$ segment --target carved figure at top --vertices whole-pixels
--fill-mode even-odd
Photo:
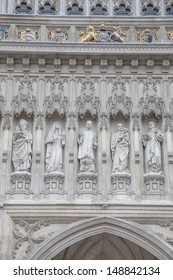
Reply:
[[[65,133],[62,132],[60,123],[56,122],[54,122],[47,136],[46,141],[46,156],[45,160],[46,164],[46,172],[53,172],[62,171],[62,149],[65,145]]]
[[[118,42],[124,42],[124,38],[122,38],[126,36],[125,34],[120,27],[118,27],[114,26],[113,28],[113,32],[110,36],[111,41]]]
[[[19,126],[16,126],[16,130],[13,134],[13,144],[12,161],[14,166],[14,170],[17,171],[25,171],[29,172],[31,167],[32,147],[32,135],[30,131],[29,131],[27,127],[28,125],[27,121],[23,119],[22,118],[19,122]]]
[[[88,25],[87,30],[86,32],[81,32],[80,35],[80,42],[93,42],[97,41],[96,35],[97,33],[95,31],[94,27],[90,25]]]
[[[95,172],[94,155],[94,149],[96,149],[98,144],[97,143],[95,134],[91,131],[92,127],[92,123],[91,121],[87,121],[86,125],[86,129],[82,129],[79,131],[78,138],[79,149],[78,152],[78,158],[80,161],[80,172]]]
[[[130,143],[128,129],[123,127],[121,123],[120,122],[117,126],[117,131],[112,135],[111,142],[111,146],[113,165],[112,172],[129,172],[128,167],[128,160]]]
[[[149,131],[142,137],[142,141],[145,148],[145,161],[146,173],[155,172],[160,172],[161,170],[161,147],[160,142],[164,141],[163,140],[163,136],[162,132],[155,127],[155,123],[154,122],[150,122],[149,125]]]

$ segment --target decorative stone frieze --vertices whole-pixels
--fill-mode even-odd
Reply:
[[[66,0],[66,14],[71,15],[83,15],[85,12],[85,5],[84,0]]]
[[[58,57],[54,59],[54,72],[60,72],[61,70],[61,59]]]
[[[46,173],[44,175],[44,184],[45,182],[44,188],[42,193],[45,195],[52,194],[58,194],[63,195],[64,193],[64,180],[65,176],[64,173],[59,171],[60,172],[56,172]]]
[[[18,37],[21,41],[25,41],[30,42],[38,40],[38,29],[33,27],[19,27],[18,30]]]
[[[14,69],[14,58],[12,57],[7,57],[7,62],[6,60],[7,66],[7,71],[13,71]]]
[[[42,14],[54,15],[56,12],[57,7],[55,6],[57,5],[56,0],[38,0],[38,11],[41,15]]]
[[[162,66],[162,73],[168,73],[170,68],[170,60],[168,59],[163,59]]]
[[[34,8],[34,4],[35,4],[33,0],[15,0],[14,3],[15,1],[14,9],[14,13],[21,14],[29,14],[33,13]]]
[[[131,186],[130,188],[131,180],[131,175],[129,173],[123,172],[125,173],[119,172],[112,172],[111,175],[111,180],[112,186],[110,192],[112,195],[116,195],[120,198],[124,199],[127,196],[131,196]]]
[[[8,37],[8,28],[6,27],[1,26],[0,29],[0,42],[2,40],[6,40]]]
[[[145,16],[150,16],[159,15],[160,13],[161,8],[160,6],[160,2],[155,0],[142,0],[141,3],[142,3],[141,10],[141,14]]]
[[[158,173],[154,172],[152,173],[148,173],[144,174],[144,179],[145,189],[144,194],[145,192],[146,199],[155,199],[159,200],[163,198],[164,198],[164,177],[163,173]]]
[[[97,187],[98,177],[97,173],[91,172],[80,172],[82,173],[78,173],[78,179],[79,187],[77,192],[79,195],[86,194],[90,194],[97,195],[98,191]]]
[[[7,192],[7,194],[11,195],[18,194],[24,194],[29,195],[33,193],[31,189],[31,173],[24,171],[18,171],[11,174],[11,179],[10,188]]]
[[[86,58],[85,61],[84,65],[85,69],[86,74],[87,72],[91,72],[92,70],[92,59],[90,58]]]
[[[55,28],[57,29],[51,29],[48,33],[48,39],[53,42],[57,42],[60,43],[66,42],[68,38],[68,34],[66,30],[59,28]]]
[[[90,14],[92,15],[96,15],[98,16],[103,15],[107,15],[108,13],[108,0],[93,0],[95,1],[90,0],[90,5],[89,10],[90,8]]]
[[[22,60],[23,67],[23,71],[26,72],[28,72],[30,69],[30,61],[29,57],[24,57]]]
[[[113,13],[118,16],[125,16],[129,15],[128,16],[132,14],[133,13],[132,4],[133,0],[132,1],[130,0],[114,0],[112,1],[113,3]]]
[[[157,30],[153,29],[149,29],[150,28],[146,29],[142,29],[138,31],[137,35],[137,39],[139,42],[148,43],[152,43],[157,41],[158,39],[158,34]]]

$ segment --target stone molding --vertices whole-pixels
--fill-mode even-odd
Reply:
[[[123,237],[135,243],[144,248],[160,259],[173,259],[173,247],[166,242],[162,239],[153,235],[151,231],[136,223],[119,219],[104,216],[104,217],[95,218],[87,220],[77,222],[73,224],[69,225],[55,233],[52,237],[47,239],[35,250],[30,254],[29,259],[32,260],[42,260],[51,259],[60,252],[71,245],[90,236],[105,232],[108,233]]]

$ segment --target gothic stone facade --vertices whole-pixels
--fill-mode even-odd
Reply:
[[[173,60],[173,28],[172,21],[173,1],[108,0],[86,1],[1,0],[0,13],[0,181],[0,259],[173,259]]]

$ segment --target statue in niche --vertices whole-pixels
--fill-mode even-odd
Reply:
[[[32,135],[30,131],[28,129],[28,123],[26,120],[22,119],[19,122],[19,126],[16,126],[16,130],[13,134],[13,144],[12,161],[14,166],[14,170],[17,171],[25,171],[30,172],[31,165],[32,151]]]
[[[46,156],[45,160],[46,164],[46,169],[45,167],[46,172],[61,172],[62,170],[62,149],[65,145],[65,132],[64,134],[61,130],[61,126],[59,122],[54,122],[47,136],[46,141]]]
[[[145,159],[146,173],[155,172],[160,172],[161,170],[161,147],[160,142],[164,141],[163,140],[163,136],[162,132],[155,127],[155,123],[151,121],[150,123],[149,121],[149,131],[142,137],[142,141],[145,148]]]
[[[78,154],[78,158],[80,161],[80,172],[97,172],[95,171],[94,156],[94,149],[96,149],[98,144],[97,143],[95,135],[91,130],[92,128],[92,123],[91,121],[87,121],[86,125],[86,129],[83,129],[79,131],[78,140],[79,147]]]
[[[129,172],[128,167],[128,160],[130,144],[129,135],[128,129],[123,127],[121,123],[120,122],[117,126],[117,131],[112,135],[111,142],[111,146],[113,165],[112,172]]]

